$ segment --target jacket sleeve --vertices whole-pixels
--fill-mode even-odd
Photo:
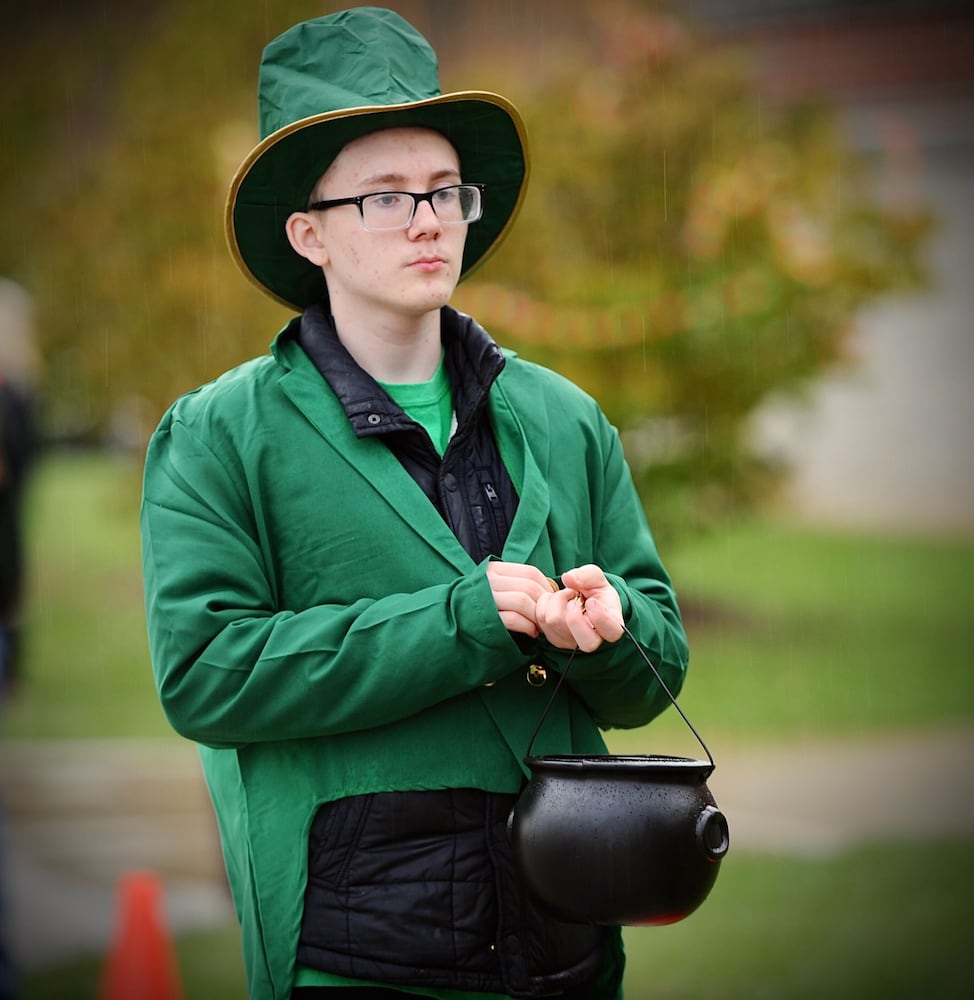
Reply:
[[[616,432],[600,412],[595,437],[590,444],[589,472],[593,542],[591,561],[601,566],[620,596],[624,620],[674,696],[681,690],[689,658],[688,645],[674,588],[662,562]],[[627,635],[615,643],[606,643],[592,654],[576,654],[567,681],[584,702],[601,728],[630,728],[646,724],[672,703]],[[570,654],[548,646],[545,657],[563,671]]]
[[[496,614],[483,567],[413,592],[291,610],[278,607],[250,499],[224,449],[190,430],[170,413],[154,435],[147,454],[141,519],[145,594],[151,657],[160,699],[171,725],[184,736],[214,747],[240,746],[259,741],[317,736],[384,725],[502,676],[524,658]]]

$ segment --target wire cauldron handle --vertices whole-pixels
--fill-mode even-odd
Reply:
[[[624,634],[631,640],[636,650],[651,670],[660,686],[668,697],[670,701],[703,749],[711,766],[711,772],[717,767],[709,749],[697,730],[689,720],[643,647],[625,623],[621,623]],[[530,758],[534,742],[541,729],[558,693],[568,674],[572,664],[580,650],[577,646],[572,652],[561,674],[533,732],[526,753],[526,758]]]

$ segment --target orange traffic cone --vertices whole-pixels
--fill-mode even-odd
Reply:
[[[102,971],[98,1000],[184,1000],[174,945],[164,919],[162,881],[156,874],[146,871],[134,871],[121,876],[118,887],[118,919],[111,948]]]

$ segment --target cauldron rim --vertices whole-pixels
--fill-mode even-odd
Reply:
[[[683,774],[705,782],[716,768],[711,761],[676,756],[656,755],[588,755],[560,754],[525,757],[524,762],[533,773],[576,775],[583,773],[604,776],[615,775],[633,777],[665,777],[673,781]]]

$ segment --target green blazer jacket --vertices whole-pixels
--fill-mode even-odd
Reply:
[[[526,777],[523,756],[551,692],[526,683],[526,667],[537,661],[557,672],[569,655],[544,643],[515,643],[496,612],[483,564],[476,565],[384,443],[356,436],[340,403],[293,337],[295,323],[276,338],[269,355],[244,364],[174,403],[150,441],[145,470],[142,521],[144,574],[151,657],[161,702],[174,729],[200,745],[202,764],[218,820],[230,887],[241,924],[251,997],[289,997],[306,880],[308,829],[320,803],[364,792],[466,787],[516,793]],[[592,399],[559,375],[511,355],[490,393],[489,408],[501,455],[520,495],[519,508],[501,558],[535,565],[550,577],[590,561],[604,567],[621,597],[625,618],[676,693],[687,665],[687,647],[676,599],[659,557],[615,432]],[[578,658],[534,745],[533,753],[605,753],[600,728],[642,726],[669,702],[627,639]]]

